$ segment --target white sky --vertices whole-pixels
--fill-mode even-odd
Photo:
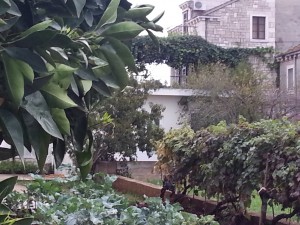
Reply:
[[[181,24],[182,22],[182,14],[181,10],[178,6],[182,3],[186,1],[184,0],[128,0],[134,5],[132,6],[143,4],[150,4],[154,6],[155,6],[155,8],[148,18],[151,19],[153,18],[163,11],[165,11],[165,13],[161,20],[157,23],[160,25],[164,28],[164,32],[162,33],[158,32],[154,33],[158,36],[167,36],[167,30]],[[152,65],[147,68],[151,71],[152,78],[160,80],[163,83],[167,82],[169,85],[170,81],[170,69],[168,66],[164,65]]]

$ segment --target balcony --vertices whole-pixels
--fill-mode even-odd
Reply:
[[[196,26],[180,25],[178,26],[177,26],[169,30],[168,29],[168,34],[169,36],[184,35],[197,35],[197,28]]]

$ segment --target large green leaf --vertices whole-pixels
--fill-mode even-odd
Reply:
[[[125,13],[126,17],[133,19],[139,19],[145,17],[151,13],[153,11],[154,7],[155,6],[146,6],[142,7],[137,7],[130,9]]]
[[[117,10],[120,3],[120,0],[111,0],[111,1],[106,10],[102,16],[99,22],[96,27],[96,31],[97,30],[105,25],[114,23],[116,21],[117,17]]]
[[[35,152],[40,172],[43,172],[43,170],[46,160],[48,154],[48,150],[50,142],[51,136],[46,132],[45,131],[37,120],[27,112],[24,112],[23,115],[24,121],[27,131],[28,136],[31,144]]]
[[[68,108],[75,107],[77,106],[71,98],[67,95],[67,91],[63,88],[62,88],[57,84],[51,82],[42,87],[41,89],[50,107],[55,108],[65,109]]]
[[[132,39],[133,38],[140,34],[144,29],[143,27],[134,22],[130,21],[125,21],[127,22],[121,22],[108,27],[108,28],[103,31],[101,35],[105,37],[113,37],[122,40]]]
[[[42,22],[41,22],[37,24],[36,24],[20,34],[20,37],[24,37],[29,35],[38,31],[44,30],[50,26],[53,22],[52,20],[47,20]]]
[[[101,80],[98,80],[100,81],[93,82],[92,86],[94,90],[95,90],[100,94],[104,96],[109,97],[111,96],[111,92],[110,90],[105,83]]]
[[[58,64],[55,69],[50,65],[48,64],[49,71],[54,74],[53,78],[52,78],[51,82],[59,85],[61,89],[67,90],[69,87],[71,83],[73,74],[77,69],[75,68],[73,68],[64,64]]]
[[[11,43],[19,47],[30,48],[35,48],[39,46],[44,46],[48,44],[49,44],[50,40],[51,40],[57,35],[58,31],[50,30],[40,30],[42,31],[37,31],[26,36]]]
[[[10,2],[7,0],[0,0],[0,15],[1,15],[7,12],[7,11],[11,6]]]
[[[59,129],[61,133],[66,135],[70,135],[70,123],[68,119],[64,110],[62,109],[55,108],[51,108],[51,114]]]
[[[66,148],[65,141],[59,140],[61,139],[56,139],[53,144],[53,153],[55,161],[56,168],[57,168],[62,164],[64,157],[66,153]]]
[[[49,75],[49,76],[38,77],[34,79],[32,84],[28,85],[25,85],[25,96],[29,95],[35,92],[40,90],[44,85],[48,84],[48,82],[52,79],[53,75]]]
[[[2,202],[5,197],[10,193],[12,192],[16,183],[18,178],[17,176],[13,176],[13,177],[8,178],[0,182],[0,202]]]
[[[87,92],[90,91],[91,87],[92,87],[93,81],[89,80],[81,80],[77,83],[79,83],[78,87],[80,88],[83,95],[83,96],[86,95]]]
[[[24,95],[24,80],[23,73],[24,72],[20,71],[19,64],[20,61],[12,58],[10,57],[5,53],[2,54],[2,59],[4,64],[5,72],[5,78],[7,87],[10,94],[11,99],[16,105],[20,105],[22,99]]]
[[[77,115],[73,115],[77,117],[73,119],[76,120],[72,122],[74,122],[74,126],[72,130],[72,134],[76,143],[76,151],[82,152],[83,150],[86,136],[88,127],[88,121],[87,114],[84,112],[77,110],[75,111]]]
[[[157,23],[163,16],[165,13],[164,11],[161,13],[152,20],[153,23]]]
[[[24,155],[24,148],[23,131],[22,127],[20,123],[16,117],[10,112],[6,110],[2,109],[0,109],[0,123],[2,130],[4,130],[6,134],[11,140],[13,145],[17,151],[19,156],[23,161]]]
[[[111,69],[113,75],[119,87],[122,89],[127,86],[128,80],[129,80],[127,72],[125,68],[125,65],[118,55],[117,55],[109,49],[103,48],[102,47],[102,51],[108,62]]]
[[[81,177],[83,179],[85,179],[90,172],[92,167],[93,161],[92,146],[93,140],[93,136],[91,131],[89,130],[87,130],[88,141],[88,145],[86,149],[83,151],[78,152],[78,151],[75,152],[78,166],[79,166]]]
[[[15,155],[15,151],[12,149],[4,148],[0,147],[0,161],[6,160],[14,157]]]
[[[118,40],[114,38],[109,38],[109,41],[112,46],[116,52],[117,54],[122,60],[128,68],[132,71],[136,73],[138,73],[135,63],[134,57],[133,56],[131,52],[127,46],[119,40]]]
[[[25,97],[24,101],[22,103],[21,107],[25,109],[32,117],[34,117],[41,126],[46,132],[52,136],[62,139],[63,139],[61,134],[56,124],[53,119],[46,101],[41,93],[37,91],[38,92],[36,92]]]
[[[5,51],[10,57],[15,58],[24,62],[25,62],[32,67],[33,70],[37,72],[47,72],[47,69],[44,62],[40,56],[26,48],[8,47],[9,48],[4,48]]]
[[[77,16],[79,19],[82,10],[83,10],[84,7],[86,3],[86,0],[73,0],[73,3],[75,7]]]
[[[3,32],[8,30],[18,21],[19,17],[14,17],[7,20],[4,20],[6,24],[1,26],[0,27],[0,32]]]

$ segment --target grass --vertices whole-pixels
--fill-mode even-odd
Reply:
[[[147,182],[152,184],[162,186],[163,183],[161,179],[147,179]]]

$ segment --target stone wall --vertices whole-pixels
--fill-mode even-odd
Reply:
[[[206,35],[209,42],[225,47],[241,47],[245,48],[262,47],[275,47],[275,0],[240,0],[226,6],[208,15],[215,17],[219,17],[219,21],[215,21],[207,20],[207,30]],[[252,40],[252,33],[251,29],[252,25],[252,16],[266,16],[266,40]]]
[[[158,172],[154,170],[154,167],[156,162],[154,161],[145,161],[123,162],[117,161],[111,162],[107,162],[101,161],[103,162],[99,162],[96,166],[96,172],[101,172],[109,174],[119,174],[126,173],[128,172],[130,176],[131,177],[135,179],[143,181],[160,180],[162,175]]]

